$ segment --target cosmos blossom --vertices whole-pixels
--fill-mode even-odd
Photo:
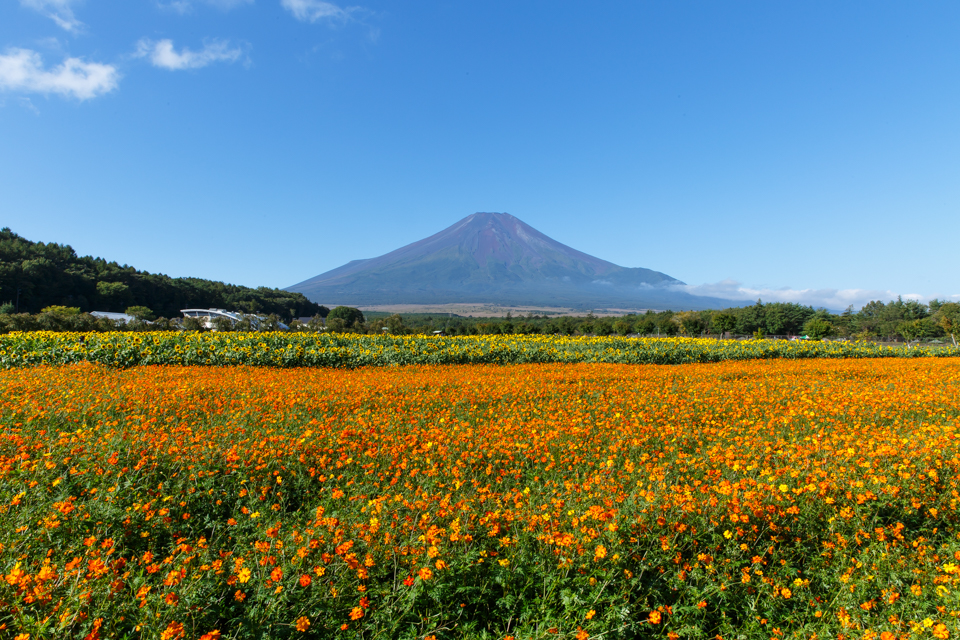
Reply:
[[[461,584],[518,591],[535,582],[587,603],[549,626],[558,634],[595,636],[619,619],[618,607],[631,606],[636,624],[656,624],[668,637],[693,620],[723,621],[715,612],[763,607],[752,624],[773,637],[820,624],[838,633],[891,640],[921,628],[940,640],[953,634],[952,622],[936,608],[960,588],[956,508],[960,499],[960,360],[914,358],[871,360],[754,360],[668,366],[603,364],[445,365],[350,369],[155,366],[112,368],[87,363],[0,370],[0,538],[0,601],[16,601],[26,620],[58,620],[66,608],[87,613],[85,619],[62,618],[66,635],[110,634],[122,617],[157,637],[183,637],[187,629],[230,637],[240,619],[220,618],[217,611],[266,612],[270,622],[327,637],[343,629],[373,632],[381,620],[405,615],[397,604],[434,593],[454,594]],[[483,614],[470,596],[446,595],[422,613],[449,622]],[[213,592],[225,594],[217,608],[209,604]]]

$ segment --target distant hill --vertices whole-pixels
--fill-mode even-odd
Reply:
[[[505,213],[475,213],[434,235],[375,258],[357,260],[292,286],[286,290],[302,293],[315,302],[361,305],[476,302],[512,305],[537,305],[588,308],[669,308],[702,309],[729,306],[730,301],[692,296],[670,287],[684,283],[663,273],[645,268],[627,268],[583,253],[550,238],[513,216]]]
[[[36,313],[46,306],[59,305],[78,307],[83,311],[123,311],[130,306],[140,305],[148,307],[161,317],[178,317],[182,308],[219,308],[266,314],[274,313],[284,319],[301,316],[314,316],[321,307],[300,294],[265,287],[253,288],[196,278],[174,278],[161,274],[153,274],[99,258],[80,256],[68,245],[37,242],[24,239],[6,227],[0,230],[0,304],[16,302],[18,288],[20,312]]]

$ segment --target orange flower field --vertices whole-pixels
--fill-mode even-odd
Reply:
[[[30,638],[540,638],[960,638],[960,530],[958,520],[960,360],[920,359],[734,361],[673,366],[600,364],[452,365],[341,370],[146,366],[122,370],[89,364],[0,370],[0,638]]]

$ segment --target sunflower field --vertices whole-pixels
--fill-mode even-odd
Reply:
[[[870,342],[842,342],[750,340],[720,340],[704,338],[571,337],[548,335],[412,336],[380,336],[334,333],[235,332],[60,333],[55,331],[0,334],[0,368],[93,362],[114,366],[163,365],[243,365],[281,367],[352,367],[424,364],[497,364],[602,362],[624,364],[676,364],[755,359],[926,357],[958,357],[960,349],[950,346],[889,347]]]
[[[784,357],[669,366],[550,362],[512,365],[423,365],[332,369],[231,366],[107,366],[86,361],[0,370],[0,638],[142,638],[206,640],[221,638],[493,638],[867,638],[960,638],[960,528],[958,522],[960,359],[931,357],[864,359]],[[65,358],[69,345],[88,356],[116,340],[13,336],[3,341],[4,357]],[[164,357],[187,344],[223,338],[187,337],[159,343]],[[143,356],[156,345],[125,345]],[[30,353],[15,340],[35,340]],[[345,341],[351,350],[371,343]]]

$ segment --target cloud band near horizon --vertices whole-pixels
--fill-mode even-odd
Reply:
[[[760,300],[767,302],[790,302],[817,308],[821,307],[833,310],[842,310],[852,305],[857,310],[870,302],[877,300],[886,302],[900,297],[906,300],[915,300],[919,302],[928,302],[933,299],[960,302],[960,294],[941,294],[927,295],[915,293],[900,294],[889,290],[851,289],[795,289],[787,287],[777,288],[745,286],[736,280],[728,279],[715,283],[707,283],[699,285],[676,285],[671,288],[694,295],[721,298],[737,301]]]

